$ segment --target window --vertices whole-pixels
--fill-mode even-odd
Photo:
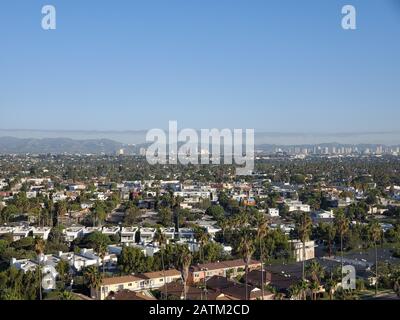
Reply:
[[[134,284],[131,283],[129,283],[128,286],[130,287]]]

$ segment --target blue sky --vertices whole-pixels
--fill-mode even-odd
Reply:
[[[0,129],[136,130],[168,126],[168,120],[177,120],[180,127],[207,128],[249,128],[269,132],[323,132],[398,131],[400,115],[400,4],[398,0],[278,0],[117,0],[113,1],[77,0],[1,0],[0,8]],[[357,8],[357,31],[346,31],[341,28],[341,7],[350,3]],[[57,31],[41,30],[41,7],[50,3],[57,8]]]

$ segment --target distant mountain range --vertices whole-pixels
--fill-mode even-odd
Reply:
[[[122,148],[125,154],[139,154],[141,148],[150,145],[145,143],[131,144],[126,144],[108,139],[86,139],[56,138],[30,138],[0,137],[0,154],[45,154],[49,153],[54,154],[117,154]],[[271,144],[262,144],[256,143],[255,147],[257,152],[275,153],[279,150],[287,152],[291,152],[298,150],[307,149],[312,152],[317,147],[321,150],[329,149],[329,151],[335,150],[339,150],[339,148],[356,147],[361,151],[368,149],[374,150],[380,146],[385,150],[385,145],[381,144],[352,144],[330,143],[293,145]],[[399,147],[399,145],[393,146],[390,147]]]
[[[255,130],[255,141],[256,145],[311,145],[335,142],[339,144],[355,145],[356,144],[371,144],[398,145],[400,142],[400,131],[396,132],[360,132],[338,133],[323,133],[267,132],[260,130]],[[23,139],[30,139],[67,138],[75,140],[101,140],[105,139],[127,145],[140,144],[145,144],[147,130],[115,131],[101,131],[69,130],[30,130],[0,129],[0,137],[13,137]]]
[[[33,138],[27,139],[23,139],[12,137],[0,137],[0,154],[28,154],[26,153],[43,154],[49,153],[56,154],[68,153],[93,154],[99,154],[103,153],[110,154],[117,152],[124,145],[121,143],[106,139],[75,140],[68,138],[51,138],[37,139]]]

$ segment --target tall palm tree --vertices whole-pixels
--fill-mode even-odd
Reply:
[[[165,234],[165,233],[162,232],[160,228],[158,228],[155,233],[154,238],[153,240],[158,243],[158,244],[160,247],[161,259],[162,265],[162,269],[164,281],[164,291],[165,297],[163,298],[167,299],[168,295],[168,291],[167,287],[165,270],[164,257],[164,245],[166,245],[167,241]]]
[[[325,283],[325,289],[328,293],[330,301],[331,300],[333,300],[333,293],[336,287],[336,284],[334,280],[332,279],[328,279]]]
[[[307,212],[302,212],[299,217],[297,229],[298,229],[299,237],[302,243],[302,277],[304,281],[305,279],[305,274],[306,246],[306,242],[309,241],[312,228],[312,222],[310,217]]]
[[[228,221],[224,218],[220,220],[219,223],[218,223],[221,229],[222,233],[222,241],[225,242],[225,235],[226,229],[227,229],[229,225]]]
[[[188,250],[184,250],[181,255],[180,258],[181,269],[183,281],[184,289],[184,299],[187,300],[187,284],[189,273],[189,268],[191,264],[192,260],[192,256],[190,252]]]
[[[307,290],[309,289],[309,285],[308,283],[305,279],[301,279],[303,280],[300,280],[299,285],[300,295],[302,299],[302,300],[306,300],[307,294]]]
[[[200,259],[203,264],[204,262],[204,247],[208,242],[210,240],[210,236],[207,231],[203,228],[199,228],[196,230],[195,237],[198,242],[200,246]]]
[[[375,221],[376,222],[371,223],[369,227],[369,236],[370,240],[374,243],[375,251],[375,275],[376,279],[375,284],[375,295],[377,295],[378,289],[378,260],[377,245],[380,240],[381,240],[382,234],[382,230],[379,224]]]
[[[347,232],[349,228],[349,221],[345,216],[343,211],[341,210],[340,210],[335,214],[334,223],[338,232],[340,236],[341,257],[341,271],[343,275],[343,238],[344,236]]]
[[[42,256],[44,252],[45,248],[45,242],[43,239],[39,238],[35,238],[34,246],[38,261],[39,267],[39,292],[40,300],[42,300],[42,272],[41,268],[42,264]]]
[[[316,281],[311,281],[310,287],[312,298],[312,300],[317,300],[317,294],[320,288],[320,284]]]
[[[104,277],[105,271],[105,262],[104,260],[107,253],[107,245],[104,243],[99,243],[95,250],[101,259],[102,261],[102,271]]]
[[[307,266],[307,274],[310,278],[312,282],[311,283],[311,288],[313,295],[314,300],[316,300],[316,292],[317,292],[319,288],[321,283],[321,279],[323,278],[325,273],[323,267],[315,260],[314,260],[309,264]]]
[[[332,242],[334,241],[336,234],[336,230],[334,225],[332,224],[328,224],[326,228],[326,239],[328,243],[328,253],[330,258],[332,255]]]
[[[83,274],[85,281],[90,289],[94,289],[96,292],[100,288],[103,281],[103,276],[99,271],[97,267],[98,266],[91,265],[93,266],[90,266],[85,269]]]
[[[262,296],[262,300],[264,300],[264,270],[263,266],[264,260],[264,247],[263,249],[264,240],[268,233],[268,226],[267,222],[265,218],[262,217],[258,219],[257,224],[257,238],[259,242],[260,257],[261,267],[261,282]]]
[[[248,276],[249,266],[252,256],[254,252],[254,245],[252,236],[251,232],[247,229],[243,230],[239,245],[239,251],[245,263],[245,286],[246,300],[250,299],[249,298],[248,291]]]

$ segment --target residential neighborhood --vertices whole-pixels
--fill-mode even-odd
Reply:
[[[14,166],[10,166],[10,156],[1,156],[0,161],[2,173],[0,244],[0,266],[4,277],[12,277],[11,272],[21,273],[23,277],[31,277],[42,269],[40,280],[54,278],[54,285],[40,292],[33,289],[30,297],[45,299],[63,295],[98,300],[162,300],[166,299],[221,300],[264,300],[341,299],[371,297],[381,294],[391,296],[397,292],[396,270],[400,265],[398,252],[399,226],[398,215],[400,208],[396,158],[371,159],[370,170],[386,170],[387,179],[374,182],[374,175],[358,169],[364,167],[365,160],[354,157],[339,161],[349,170],[347,176],[333,166],[329,176],[324,176],[319,166],[326,162],[318,156],[310,156],[316,164],[303,173],[306,160],[278,155],[268,160],[257,160],[257,172],[245,180],[232,176],[230,166],[222,166],[224,177],[216,177],[214,171],[222,169],[218,166],[198,169],[183,167],[156,172],[140,157],[107,157],[108,166],[118,161],[120,170],[99,174],[95,163],[103,163],[104,156],[12,156]],[[340,275],[341,265],[355,266],[357,288],[350,292],[343,289]],[[132,174],[131,166],[141,166],[140,174]],[[81,180],[84,170],[91,175]],[[166,179],[156,179],[155,175],[165,175]],[[7,288],[3,288],[4,298],[8,293]]]

